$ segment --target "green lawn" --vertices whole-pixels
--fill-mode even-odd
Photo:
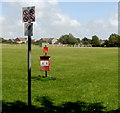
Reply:
[[[80,101],[94,103],[99,102],[103,102],[104,106],[109,110],[117,109],[118,105],[118,48],[86,48],[78,47],[80,48],[72,47],[49,47],[49,54],[47,54],[51,56],[51,70],[52,71],[48,72],[49,76],[48,78],[41,78],[40,75],[45,75],[44,72],[38,71],[40,70],[39,61],[39,56],[44,55],[41,48],[37,46],[32,46],[32,104],[37,106],[40,104],[36,100],[37,97],[48,96],[53,99],[54,105],[58,105],[64,102],[73,102]],[[27,46],[23,45],[3,45],[2,51],[2,69],[3,99],[6,102],[14,102],[18,100],[27,103]]]

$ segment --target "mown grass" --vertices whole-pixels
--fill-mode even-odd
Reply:
[[[39,103],[35,101],[37,97],[48,96],[54,100],[54,104],[56,105],[60,104],[64,102],[70,102],[81,101],[93,103],[99,102],[103,102],[104,106],[109,110],[117,109],[118,105],[118,53],[117,48],[84,48],[62,47],[49,47],[49,54],[47,54],[51,56],[51,70],[48,74],[48,78],[44,78],[44,72],[39,71],[39,56],[44,55],[41,48],[37,46],[32,46],[32,104],[39,106]],[[27,103],[27,46],[23,45],[3,45],[2,66],[3,75],[2,79],[3,89],[3,100],[7,102],[13,102],[19,100],[23,102]]]

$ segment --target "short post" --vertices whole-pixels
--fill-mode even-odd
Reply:
[[[45,54],[44,56],[40,56],[40,71],[44,71],[45,73],[45,77],[49,76],[47,75],[47,71],[50,71],[50,56],[47,56],[48,50],[48,48],[45,44],[45,48],[44,46],[43,51]]]
[[[47,77],[47,71],[45,71],[45,77]],[[45,55],[46,57],[47,55],[47,53],[44,49]],[[46,44],[45,47],[47,47]]]
[[[47,77],[47,71],[45,71],[45,77]]]

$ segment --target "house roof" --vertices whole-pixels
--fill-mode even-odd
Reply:
[[[51,41],[55,38],[49,38],[49,41]]]
[[[42,38],[43,41],[51,41],[55,38]]]
[[[43,41],[48,41],[50,39],[48,38],[42,38]]]
[[[21,38],[17,38],[14,40],[21,41],[26,41],[27,39],[28,38],[23,38],[19,37]]]

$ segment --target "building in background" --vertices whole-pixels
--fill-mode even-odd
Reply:
[[[55,38],[41,38],[42,41],[49,44],[54,44],[58,42],[59,41]]]
[[[28,38],[23,38],[19,37],[21,38],[16,38],[14,41],[19,44],[25,43],[26,45],[27,39]]]

